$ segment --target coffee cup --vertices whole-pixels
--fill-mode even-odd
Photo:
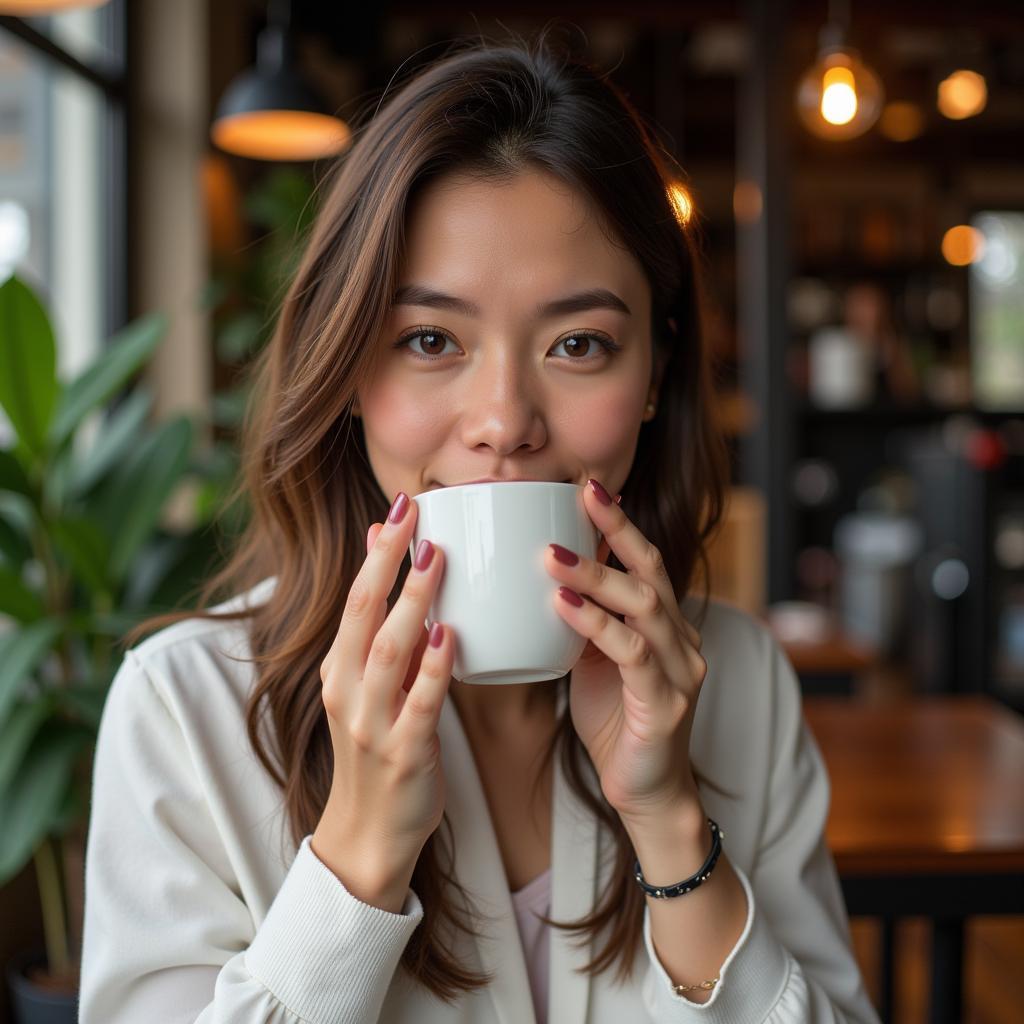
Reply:
[[[556,612],[554,593],[560,584],[545,569],[545,549],[553,541],[587,558],[595,558],[600,535],[584,507],[582,489],[575,484],[543,481],[508,481],[465,484],[430,490],[413,497],[419,508],[410,554],[424,537],[444,551],[444,572],[428,614],[427,625],[437,620],[452,628],[455,640],[454,678],[466,683],[503,684],[552,680],[566,675],[581,656],[587,641]]]

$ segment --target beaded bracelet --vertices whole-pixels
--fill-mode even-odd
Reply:
[[[634,875],[637,882],[647,895],[660,899],[676,897],[687,893],[698,887],[710,877],[721,852],[721,840],[724,839],[724,834],[713,820],[708,817],[707,821],[712,835],[712,848],[706,860],[699,870],[689,878],[670,886],[656,887],[649,884],[644,880],[638,858],[634,866]]]

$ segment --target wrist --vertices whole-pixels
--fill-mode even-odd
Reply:
[[[656,821],[649,820],[624,822],[645,880],[654,886],[670,886],[694,874],[702,867],[712,848],[712,838],[707,816],[699,806],[683,808]]]
[[[310,839],[311,851],[342,883],[351,895],[364,903],[398,915],[404,903],[418,856],[395,857],[393,850],[388,854],[358,843],[352,835],[340,839],[320,823]]]

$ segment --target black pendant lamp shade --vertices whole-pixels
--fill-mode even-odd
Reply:
[[[298,161],[315,159],[339,153],[349,143],[350,131],[345,122],[325,112],[325,104],[295,68],[291,60],[287,5],[271,3],[269,23],[257,39],[257,64],[236,77],[227,88],[219,103],[211,132],[215,145],[228,152],[257,159]]]

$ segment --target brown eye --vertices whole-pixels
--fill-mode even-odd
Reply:
[[[569,361],[596,361],[619,350],[619,346],[610,339],[598,334],[589,332],[575,332],[560,339],[556,344],[555,349],[562,345],[569,356]]]
[[[591,339],[585,335],[575,335],[563,340],[562,344],[566,346],[566,351],[575,356],[585,355],[590,351]]]
[[[445,333],[432,328],[419,328],[401,338],[396,344],[395,348],[408,348],[413,356],[422,360],[436,359],[445,354],[444,349],[447,342],[451,341],[450,337]],[[419,350],[410,346],[410,342],[419,342]]]

